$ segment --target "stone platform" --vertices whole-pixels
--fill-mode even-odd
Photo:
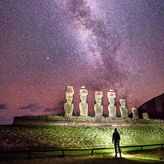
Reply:
[[[15,117],[14,120],[14,125],[19,126],[23,125],[26,126],[40,126],[44,125],[49,126],[53,125],[54,126],[107,126],[111,127],[122,126],[137,126],[151,124],[164,124],[164,121],[162,120],[147,120],[139,119],[125,118],[127,119],[118,118],[118,117],[114,119],[107,117],[92,117],[74,116],[33,116],[25,116],[23,117]]]

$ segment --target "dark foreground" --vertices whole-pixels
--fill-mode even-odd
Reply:
[[[153,164],[160,163],[164,163],[164,150],[156,151],[154,151],[142,153],[137,153],[123,154],[123,158],[115,158],[110,154],[105,154],[89,156],[81,156],[65,157],[63,158],[59,157],[53,158],[55,157],[45,158],[41,158],[23,159],[1,159],[0,162],[2,164],[60,164],[58,163],[63,164],[132,164],[130,163],[136,164],[140,164],[149,163]]]

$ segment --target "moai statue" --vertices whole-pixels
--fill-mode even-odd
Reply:
[[[103,92],[99,91],[95,91],[95,98],[96,104],[94,106],[95,116],[103,116],[103,107],[102,102]]]
[[[149,117],[148,113],[142,113],[142,115],[143,119],[148,120],[149,120]]]
[[[124,99],[120,99],[120,101],[119,101],[121,106],[120,107],[121,117],[124,118],[128,118],[128,111],[126,107],[126,100]]]
[[[66,91],[65,95],[66,93],[66,102],[64,104],[64,108],[65,116],[72,116],[73,111],[74,107],[74,104],[72,102],[73,100],[74,90],[72,86],[67,86]]]
[[[115,90],[111,90],[108,92],[107,93],[108,100],[110,104],[108,105],[109,117],[114,118],[116,118],[116,110],[115,101],[116,95],[114,91]]]
[[[138,110],[137,108],[132,108],[132,114],[134,119],[139,119]]]
[[[87,100],[88,91],[85,89],[85,86],[82,86],[80,90],[80,95],[79,93],[81,102],[79,104],[80,116],[88,116],[88,103],[86,102]]]

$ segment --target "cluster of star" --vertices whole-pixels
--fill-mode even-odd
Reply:
[[[163,19],[164,1],[142,1],[128,0],[125,2],[120,1],[98,0],[67,0],[59,1],[57,0],[43,1],[32,0],[28,1],[25,0],[11,1],[0,0],[0,5],[0,64],[0,103],[5,109],[1,113],[12,115],[33,114],[44,114],[44,109],[51,107],[58,113],[62,108],[64,101],[64,93],[66,85],[73,85],[78,91],[78,87],[84,85],[88,88],[91,95],[96,89],[104,91],[113,88],[119,96],[127,99],[128,103],[137,107],[151,98],[164,92],[164,58],[163,53],[164,23]],[[75,104],[79,104],[75,94]],[[94,100],[89,97],[92,106]],[[36,110],[30,110],[33,103],[32,109],[36,108]],[[30,108],[21,108],[25,106]]]

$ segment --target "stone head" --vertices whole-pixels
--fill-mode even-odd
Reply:
[[[67,86],[65,94],[66,94],[66,99],[68,103],[72,103],[73,100],[74,90],[72,86]]]
[[[137,110],[138,109],[133,107],[132,109],[132,113],[136,112]]]
[[[85,86],[82,86],[80,90],[80,95],[79,93],[81,102],[86,103],[87,99],[88,92],[85,88]]]
[[[116,94],[115,94],[114,90],[109,90],[111,91],[107,92],[108,101],[110,102],[110,105],[114,105],[115,103]]]
[[[124,99],[120,99],[119,101],[121,106],[124,107],[126,106],[126,100]]]
[[[66,102],[68,103],[72,103],[73,99],[73,96],[71,95],[66,95]]]
[[[95,98],[96,104],[100,105],[102,102],[103,92],[99,91],[95,91]]]

